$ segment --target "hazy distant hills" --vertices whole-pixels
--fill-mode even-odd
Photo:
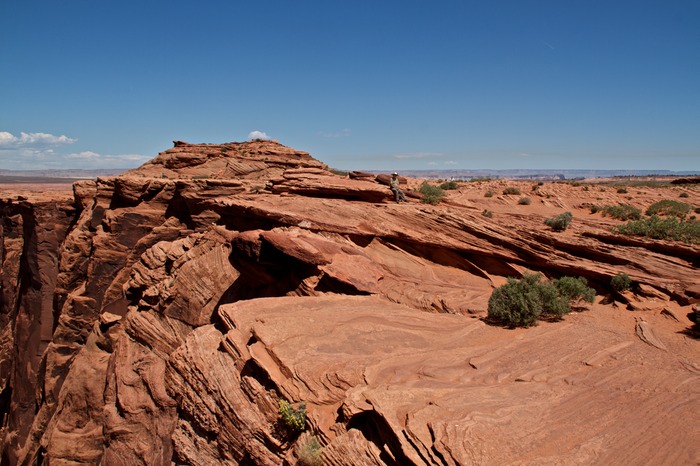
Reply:
[[[667,177],[680,176],[691,176],[700,175],[700,170],[690,171],[648,170],[596,170],[574,169],[505,169],[501,170],[489,169],[482,169],[478,170],[402,170],[401,175],[418,178],[447,179],[497,178],[516,179],[567,179],[600,178],[635,176],[663,176]],[[375,174],[380,172],[371,171]]]
[[[700,176],[700,170],[690,171],[650,170],[628,170],[538,169],[504,169],[500,170],[492,169],[464,170],[429,170],[401,170],[401,175],[418,178],[443,179],[503,178],[508,179],[540,179],[545,180],[560,179],[600,178],[634,176],[663,176],[667,177],[680,176]],[[121,174],[128,170],[122,169],[97,169],[93,170],[71,169],[45,170],[12,170],[0,169],[0,182],[13,183],[68,182],[81,179],[94,179],[98,177],[116,176]],[[367,170],[371,173],[387,173],[390,171]]]

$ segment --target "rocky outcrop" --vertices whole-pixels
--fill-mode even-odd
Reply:
[[[461,186],[437,207],[416,202],[395,205],[381,177],[335,175],[308,154],[268,141],[197,145],[179,142],[149,163],[123,176],[75,183],[73,197],[50,200],[7,198],[0,203],[2,223],[2,338],[0,344],[2,464],[243,464],[302,464],[310,448],[329,465],[562,463],[694,463],[700,456],[692,426],[700,355],[690,321],[665,316],[684,316],[697,299],[698,246],[626,239],[610,233],[611,221],[572,207],[596,201],[566,185],[542,186],[530,211],[505,195],[484,199],[484,190],[502,191],[501,181]],[[591,309],[523,331],[487,325],[483,319],[493,288],[528,271],[584,276],[601,295]],[[611,276],[624,271],[643,289],[619,307],[609,289]],[[306,409],[305,433],[286,426],[277,411],[282,400]],[[575,210],[573,226],[562,234],[548,230],[541,220],[563,209]],[[403,179],[407,191],[423,181]],[[491,219],[481,214],[486,206],[496,212]]]

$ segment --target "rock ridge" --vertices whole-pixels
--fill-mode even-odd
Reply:
[[[176,140],[173,147],[125,175],[75,182],[72,197],[45,194],[44,198],[0,198],[1,293],[0,384],[0,441],[2,465],[53,463],[118,465],[223,464],[302,465],[303,447],[313,436],[329,465],[558,464],[692,464],[700,459],[694,424],[700,354],[691,322],[682,320],[699,303],[699,246],[627,238],[609,233],[616,220],[593,215],[579,204],[625,201],[622,195],[553,183],[538,188],[532,208],[507,195],[484,198],[485,190],[500,192],[509,182],[462,183],[440,206],[418,203],[394,204],[384,178],[357,171],[340,177],[310,155],[271,141],[195,145]],[[532,270],[553,278],[565,275],[584,276],[600,295],[590,309],[529,329],[511,330],[488,325],[484,318],[492,289]],[[300,434],[287,428],[278,413],[280,400],[306,405],[306,431]],[[639,205],[684,191],[689,202],[700,205],[700,193],[684,185],[659,191],[639,187]],[[566,209],[575,211],[573,227],[559,234],[545,227],[542,219]],[[639,285],[639,292],[617,295],[609,291],[610,278],[625,272]],[[424,180],[402,179],[406,191],[415,192]],[[486,207],[496,213],[492,219],[481,214]]]

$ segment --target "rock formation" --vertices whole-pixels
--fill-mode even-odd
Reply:
[[[0,444],[2,465],[66,464],[143,465],[254,465],[313,464],[312,457],[331,465],[608,464],[694,464],[700,460],[697,418],[700,345],[687,317],[698,302],[700,249],[697,245],[624,237],[609,231],[618,221],[589,213],[586,204],[623,202],[622,194],[551,183],[533,192],[533,206],[521,205],[510,194],[486,199],[482,193],[516,183],[497,180],[462,185],[438,205],[393,203],[382,177],[360,172],[340,177],[309,155],[270,141],[220,144],[192,144],[176,141],[173,148],[122,176],[75,182],[71,199],[59,192],[0,197],[0,303]],[[492,289],[530,270],[550,276],[583,276],[599,293],[594,306],[560,320],[517,331],[487,324],[484,319]],[[640,189],[635,200],[647,205],[665,194],[689,193],[687,201],[700,206],[700,192],[688,186]],[[284,399],[306,415],[304,433],[287,426],[277,410]],[[608,283],[617,273],[626,273],[641,286],[636,294],[613,296]],[[565,210],[574,212],[574,224],[564,232],[552,232],[541,220]],[[415,192],[421,180],[405,179],[408,192]],[[494,212],[492,219],[481,214],[486,206]]]

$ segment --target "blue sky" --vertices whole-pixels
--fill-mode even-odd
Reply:
[[[416,1],[163,1],[3,0],[0,4],[0,168],[134,168],[172,145],[172,140],[214,143],[246,140],[252,131],[260,131],[281,143],[305,151],[334,168],[352,170],[559,168],[700,170],[700,0]]]

